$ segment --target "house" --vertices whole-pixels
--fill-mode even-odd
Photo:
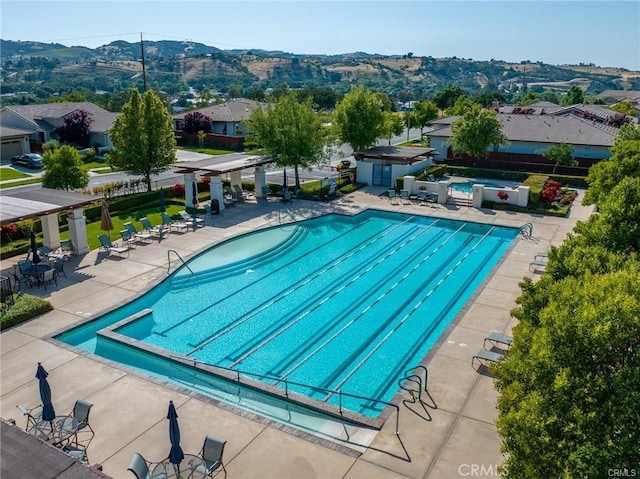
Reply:
[[[0,136],[1,160],[4,161],[16,155],[33,152],[41,152],[43,143],[56,138],[55,130],[62,122],[67,115],[79,110],[86,111],[93,121],[90,126],[90,145],[109,149],[113,148],[109,135],[109,131],[119,113],[110,112],[90,102],[68,102],[66,103],[36,104],[30,105],[11,105],[3,107],[0,111]]]
[[[184,119],[189,113],[198,112],[205,116],[209,117],[211,121],[211,131],[205,140],[205,144],[219,144],[227,146],[234,146],[238,147],[242,144],[247,133],[247,128],[244,122],[249,119],[254,110],[261,107],[262,103],[247,99],[233,99],[223,103],[210,106],[189,112],[183,112],[173,116],[174,125],[174,129],[179,136],[187,136],[191,139],[197,138],[196,133],[190,136],[183,131],[184,127]]]
[[[610,157],[609,149],[613,144],[620,126],[613,119],[619,119],[619,115],[605,108],[592,105],[574,105],[557,109],[533,106],[505,109],[511,113],[500,113],[495,117],[502,123],[502,131],[509,141],[504,145],[494,145],[488,149],[486,158],[468,158],[463,155],[454,156],[449,139],[452,135],[451,125],[458,117],[452,116],[432,121],[433,130],[428,132],[431,147],[435,149],[438,158],[452,164],[483,166],[489,168],[524,170],[546,173],[551,173],[556,165],[542,156],[542,152],[552,146],[563,143],[572,145],[574,157],[579,163],[576,167],[557,166],[557,172],[564,174],[586,175],[590,166],[597,162]],[[628,121],[638,121],[632,117],[626,117]]]
[[[387,146],[378,146],[353,154],[358,163],[357,174],[357,182],[372,185],[377,185],[389,187],[394,187],[396,179],[425,169],[433,164],[434,148]]]

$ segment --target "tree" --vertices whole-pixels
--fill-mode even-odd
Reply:
[[[361,86],[356,86],[337,104],[334,114],[334,121],[338,139],[343,143],[349,144],[355,152],[362,151],[373,145],[383,134],[384,117],[381,103],[375,93]]]
[[[389,111],[383,111],[384,119],[382,129],[382,136],[388,140],[389,145],[391,144],[391,140],[393,136],[397,136],[403,133],[404,127],[404,123],[402,118],[399,114]]]
[[[411,120],[411,124],[415,127],[420,128],[421,138],[423,135],[423,128],[428,125],[431,120],[438,118],[438,108],[435,103],[427,101],[419,101],[414,103],[414,111]]]
[[[453,106],[459,96],[466,96],[465,92],[459,86],[455,85],[448,85],[447,87],[439,91],[434,95],[433,100],[436,105],[442,110],[444,110]]]
[[[43,165],[45,170],[42,182],[42,187],[56,189],[71,190],[86,187],[89,181],[88,174],[83,168],[83,164],[80,156],[76,149],[68,145],[64,145],[56,149],[47,149],[43,155]]]
[[[270,104],[264,109],[259,108],[253,111],[248,123],[254,141],[264,149],[265,153],[273,157],[279,166],[292,166],[295,170],[295,176],[296,188],[300,188],[299,169],[321,164],[326,157],[325,147],[328,140],[321,123],[320,117],[314,112],[311,98],[307,98],[304,102],[300,102],[295,92],[291,91],[280,97],[275,104]]]
[[[478,105],[482,108],[482,105],[473,101],[469,98],[461,94],[455,101],[454,105],[446,109],[446,115],[456,115],[463,116],[466,112],[471,111],[474,106]]]
[[[578,86],[574,85],[575,86],[571,86],[564,97],[562,97],[561,104],[565,106],[584,103],[585,100],[584,93]]]
[[[616,143],[623,141],[632,140],[640,140],[640,125],[634,124],[629,122],[622,125],[619,130],[615,140]]]
[[[588,174],[586,180],[589,186],[584,198],[584,203],[588,205],[593,204],[599,205],[602,199],[619,183],[626,177],[640,177],[640,140],[626,139],[617,140],[610,149],[612,156],[606,161],[601,161],[591,166]],[[627,127],[624,130],[624,136],[634,137],[633,129]]]
[[[629,100],[624,100],[611,106],[611,110],[620,113],[631,116],[635,116],[635,109]]]
[[[192,134],[201,131],[207,133],[211,131],[211,118],[205,115],[200,112],[195,111],[185,114],[183,122],[183,130],[187,133]]]
[[[499,144],[503,144],[507,142],[507,137],[501,132],[501,124],[496,118],[496,112],[482,108],[480,104],[474,104],[463,116],[455,120],[451,125],[452,133],[450,140],[454,151],[458,153],[465,153],[472,157],[482,157],[486,156],[486,151],[489,146]]]
[[[573,148],[570,144],[561,143],[550,147],[542,152],[542,156],[545,158],[555,162],[554,168],[552,174],[555,174],[558,165],[575,166],[579,163],[573,158]]]
[[[159,97],[152,90],[148,90],[143,97],[134,89],[129,101],[124,105],[122,114],[117,117],[110,134],[115,150],[109,154],[109,162],[114,166],[130,173],[140,173],[144,176],[148,191],[151,191],[151,175],[168,169],[169,165],[176,161],[175,152],[175,141],[171,116]]]
[[[88,112],[78,109],[80,110],[75,110],[65,116],[62,122],[54,131],[58,136],[61,142],[85,147],[89,146],[90,130],[90,125],[94,121]]]

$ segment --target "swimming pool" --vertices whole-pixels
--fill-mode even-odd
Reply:
[[[227,373],[226,377],[241,375],[252,379],[252,385],[261,384],[270,394],[281,389],[281,396],[307,398],[303,403],[336,405],[375,419],[396,393],[407,369],[418,365],[516,237],[518,229],[370,210],[354,216],[330,215],[237,237],[198,255],[149,292],[94,321],[57,336],[59,340],[98,355],[121,362],[182,385],[199,381],[196,389],[203,390],[202,381],[209,381],[201,371],[189,373],[188,362]]]
[[[462,192],[469,195],[472,191],[474,184],[482,184],[486,187],[497,188],[504,188],[504,186],[491,183],[474,182],[470,181],[464,182],[454,182],[449,185],[455,191]]]

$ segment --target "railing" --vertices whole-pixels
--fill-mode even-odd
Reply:
[[[191,273],[192,275],[195,274],[188,265],[182,258],[177,251],[173,250],[169,250],[167,251],[168,261],[168,267],[167,274],[169,274],[170,270],[171,263],[170,262],[170,253],[174,253],[177,257],[183,264]]]
[[[533,225],[532,223],[528,223],[523,225],[519,228],[519,233],[523,235],[526,238],[530,238],[532,237],[533,229]]]
[[[399,417],[400,409],[397,405],[387,401],[344,392],[340,390],[333,390],[317,386],[292,381],[285,378],[281,378],[269,375],[225,367],[224,366],[214,365],[195,359],[177,355],[169,355],[170,358],[177,359],[186,362],[192,362],[194,367],[198,367],[198,365],[203,365],[211,368],[215,368],[234,373],[236,377],[236,382],[240,384],[242,375],[249,377],[254,377],[260,379],[267,379],[274,382],[275,384],[284,383],[284,394],[287,399],[289,398],[289,386],[297,386],[307,388],[326,393],[330,395],[334,394],[338,396],[338,409],[341,416],[343,412],[342,401],[343,397],[353,398],[386,405],[395,408],[396,412],[396,421],[395,434],[399,436]]]
[[[422,401],[422,391],[427,392],[428,372],[425,366],[420,365],[416,367],[409,369],[405,371],[405,377],[399,380],[398,383],[400,388],[410,393],[412,397],[415,401],[415,395],[417,391],[417,399]],[[406,387],[405,382],[413,382],[418,384],[417,390]],[[419,371],[424,370],[424,387],[423,384],[422,377],[414,372],[417,370]]]
[[[287,210],[284,210],[293,220],[297,225],[298,221],[298,220],[289,209],[285,209]],[[279,222],[279,224],[282,224],[282,212],[283,210],[278,210]]]

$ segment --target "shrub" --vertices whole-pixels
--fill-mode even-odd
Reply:
[[[548,178],[546,175],[530,175],[523,183],[524,186],[528,186],[530,188],[529,193],[529,203],[533,208],[540,203],[541,194],[544,184]]]
[[[3,309],[0,313],[0,331],[21,323],[54,309],[52,305],[47,301],[37,297],[25,294],[13,294],[14,304]]]
[[[185,185],[180,183],[178,183],[174,185],[173,190],[173,195],[176,196],[184,196],[185,192]]]

